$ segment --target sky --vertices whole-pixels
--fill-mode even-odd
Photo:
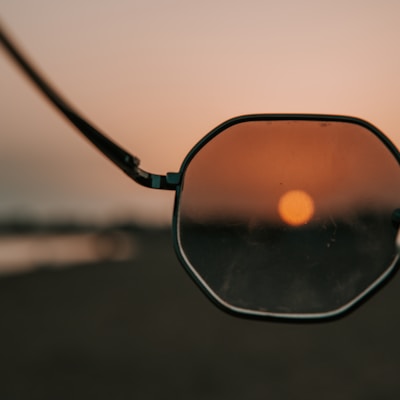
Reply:
[[[389,216],[398,206],[400,195],[400,171],[398,162],[381,142],[364,127],[350,123],[334,121],[252,121],[231,126],[208,143],[191,161],[186,170],[180,204],[182,218],[204,225],[206,221],[213,223],[227,221],[244,224],[254,227],[274,223],[298,226],[309,222],[320,225],[327,221],[355,221],[363,215],[375,216],[388,212]],[[299,213],[309,216],[295,222]],[[225,151],[225,157],[219,156]]]
[[[142,169],[159,174],[178,171],[186,154],[203,136],[220,123],[233,116],[251,113],[319,113],[353,115],[370,121],[390,137],[400,147],[400,54],[398,47],[400,36],[400,2],[396,0],[314,0],[246,1],[224,0],[184,1],[86,0],[54,1],[0,0],[0,19],[29,56],[48,78],[83,115],[114,140],[140,158]],[[0,58],[0,218],[9,215],[33,215],[42,218],[67,217],[101,221],[127,218],[150,223],[170,223],[175,193],[148,189],[134,183],[87,143],[34,89],[2,51]]]

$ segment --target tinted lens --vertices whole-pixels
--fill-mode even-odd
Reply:
[[[354,122],[323,120],[256,120],[235,123],[218,133],[194,150],[184,164],[177,219],[178,250],[188,269],[211,296],[225,307],[255,314],[283,316],[316,316],[331,315],[346,309],[374,287],[394,264],[397,258],[395,244],[397,230],[391,219],[393,211],[400,206],[400,173],[398,160],[376,131]]]

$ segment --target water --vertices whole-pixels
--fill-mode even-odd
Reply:
[[[113,261],[120,261],[132,259],[136,256],[138,249],[134,236],[128,233],[114,231],[106,233],[90,232],[66,233],[56,233],[8,235],[0,236],[0,274],[9,274],[25,272],[39,267],[48,266],[52,268],[63,268],[83,263],[91,263],[104,260]]]

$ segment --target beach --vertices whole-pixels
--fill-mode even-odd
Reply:
[[[29,272],[3,275],[0,279],[0,399],[15,399],[243,399],[394,399],[400,396],[400,383],[397,377],[400,363],[400,318],[397,310],[400,303],[400,279],[395,277],[387,286],[354,312],[341,320],[316,324],[294,324],[258,321],[237,318],[220,311],[197,288],[177,261],[173,249],[171,232],[165,228],[135,232],[136,250],[132,259],[82,262],[68,268],[53,268],[49,264]]]

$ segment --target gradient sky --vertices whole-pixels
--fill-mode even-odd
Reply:
[[[307,121],[244,122],[232,126],[211,141],[200,152],[195,155],[187,169],[182,194],[181,207],[183,216],[196,221],[217,221],[226,220],[257,224],[282,220],[278,212],[278,206],[284,195],[293,190],[301,190],[310,196],[315,206],[315,216],[318,220],[344,220],[358,215],[388,212],[389,216],[397,207],[400,196],[400,170],[397,161],[377,138],[363,127],[348,123]],[[219,156],[225,152],[225,157]]]
[[[396,0],[375,0],[238,1],[230,0],[178,1],[99,1],[0,0],[0,19],[44,73],[90,121],[141,159],[143,169],[160,174],[178,170],[185,155],[200,138],[221,122],[233,116],[247,113],[302,112],[354,115],[372,122],[400,146],[400,3]],[[154,222],[168,222],[172,213],[173,193],[146,189],[135,184],[91,147],[38,94],[2,52],[0,59],[0,217],[17,212],[48,217],[59,215],[105,219],[127,216]]]

